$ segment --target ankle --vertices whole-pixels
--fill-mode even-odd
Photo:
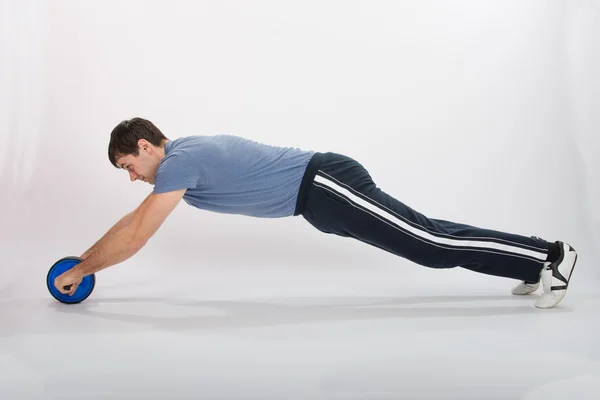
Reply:
[[[548,250],[547,261],[551,263],[557,260],[560,256],[560,248],[558,243],[556,242],[550,243],[549,241],[548,246]]]

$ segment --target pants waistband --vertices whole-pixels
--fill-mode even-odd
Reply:
[[[296,216],[304,213],[306,206],[307,199],[309,186],[313,181],[318,169],[320,168],[323,163],[325,159],[325,153],[315,152],[311,158],[308,163],[303,177],[301,183],[298,194],[294,216]]]

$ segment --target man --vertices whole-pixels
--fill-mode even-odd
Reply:
[[[373,181],[365,168],[355,160],[337,153],[322,153],[291,148],[271,146],[231,135],[193,136],[170,140],[150,121],[138,117],[117,124],[111,134],[107,155],[114,166],[128,171],[131,181],[140,180],[154,185],[154,190],[135,210],[125,216],[81,257],[85,260],[55,279],[55,286],[63,293],[73,294],[83,277],[128,259],[144,246],[182,199],[191,206],[220,213],[232,213],[264,218],[277,218],[302,215],[307,221],[322,232],[353,238],[430,268],[450,268],[458,266],[486,274],[517,279],[521,281],[513,290],[513,294],[522,295],[532,293],[542,284],[543,292],[534,305],[539,308],[552,308],[564,298],[577,257],[575,249],[562,241],[550,242],[534,236],[530,237],[497,231],[426,217],[382,191]]]

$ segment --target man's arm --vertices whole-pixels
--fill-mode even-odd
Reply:
[[[139,251],[155,233],[179,202],[185,193],[185,189],[159,194],[150,194],[135,211],[129,214],[130,218],[124,222],[120,229],[114,229],[112,234],[107,234],[93,248],[95,249],[88,257],[73,268],[79,274],[83,277],[99,271],[110,266],[123,262]]]
[[[110,237],[123,228],[129,224],[135,211],[134,211],[121,218],[113,227],[109,229],[109,231],[105,233],[103,237],[100,239],[85,252],[80,256],[83,259],[85,259],[94,252],[98,250],[108,239]]]
[[[104,234],[102,238],[95,243],[85,252],[80,256],[82,259],[86,259],[88,257],[94,252],[98,250],[108,239],[110,237],[123,228],[128,225],[131,221],[135,212],[139,210],[141,206],[147,202],[151,194],[145,198],[145,200],[136,209],[123,217],[112,227]]]

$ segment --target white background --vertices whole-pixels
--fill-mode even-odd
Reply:
[[[572,243],[580,257],[566,304],[577,312],[577,295],[598,294],[597,246],[600,239],[600,139],[600,3],[596,1],[188,1],[54,1],[2,0],[0,4],[0,188],[1,221],[0,306],[4,308],[3,348],[24,349],[37,342],[9,342],[60,331],[63,344],[71,343],[90,327],[86,308],[56,308],[45,287],[45,274],[53,262],[66,255],[80,255],[122,217],[138,205],[153,188],[146,183],[130,183],[126,172],[112,168],[106,156],[110,130],[123,119],[138,116],[152,120],[171,140],[185,135],[229,133],[272,144],[343,153],[363,162],[381,188],[427,216]],[[97,331],[99,341],[120,333],[144,314],[150,319],[139,332],[159,331],[153,319],[178,314],[169,301],[236,299],[298,297],[401,296],[404,292],[431,301],[442,295],[476,295],[496,290],[492,301],[507,297],[514,282],[462,270],[440,271],[426,269],[358,242],[319,233],[299,217],[275,220],[216,214],[193,209],[182,202],[145,248],[129,260],[99,273],[97,290],[86,303],[105,298],[103,321],[113,312],[128,312]],[[66,396],[59,385],[21,385],[35,372],[24,365],[21,376],[14,360],[42,351],[38,349],[8,357],[4,366],[17,374],[10,393],[35,395],[51,389]],[[272,392],[250,384],[246,393],[290,399],[295,392]],[[266,309],[249,318],[255,323],[289,313]],[[144,343],[162,343],[159,335],[131,338],[145,355]],[[304,400],[322,393],[302,382]],[[135,302],[120,308],[109,303],[116,297]],[[443,393],[469,398],[449,384]],[[210,386],[226,398],[236,391]],[[338,398],[388,398],[351,396],[356,387]],[[497,326],[510,326],[512,311]],[[586,341],[579,337],[580,351],[587,352]],[[495,315],[484,307],[476,315]],[[423,398],[436,397],[434,392],[420,392]],[[269,374],[282,367],[273,361]],[[71,332],[60,324],[67,317]],[[479,330],[478,318],[469,322]]]

